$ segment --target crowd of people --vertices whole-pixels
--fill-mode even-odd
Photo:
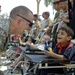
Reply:
[[[33,14],[33,12],[31,10],[24,6],[18,6],[12,9],[10,13],[9,20],[10,31],[9,32],[10,35],[14,34],[15,36],[12,37],[11,41],[14,42],[18,42],[19,44],[19,45],[16,51],[10,58],[12,60],[16,59],[17,58],[18,58],[15,62],[10,65],[11,67],[12,68],[16,66],[16,64],[17,64],[25,58],[25,52],[27,49],[36,51],[37,49],[38,51],[38,47],[41,46],[44,50],[44,54],[48,57],[52,57],[58,59],[66,60],[67,59],[71,61],[75,61],[75,47],[73,42],[70,41],[73,39],[75,39],[75,29],[74,31],[75,27],[74,25],[75,23],[74,21],[75,17],[75,0],[54,0],[53,5],[53,7],[56,11],[56,13],[53,21],[51,21],[49,17],[50,17],[50,12],[46,11],[42,13],[43,20],[41,20],[37,14]],[[37,75],[47,75],[47,74],[52,72],[53,73],[57,71],[57,72],[62,73],[63,73],[63,69],[59,69],[55,70],[51,69],[43,69],[41,70],[37,70]],[[26,30],[28,34],[26,36]],[[46,41],[48,44],[50,45],[46,45]],[[53,42],[48,42],[51,40]],[[21,64],[18,66],[21,67]],[[34,20],[34,24],[33,22]]]

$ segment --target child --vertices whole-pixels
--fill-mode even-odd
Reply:
[[[66,26],[59,28],[59,30],[58,30],[58,34],[57,34],[57,43],[54,49],[53,49],[53,51],[50,52],[48,52],[47,51],[45,53],[46,56],[48,56],[48,57],[53,57],[53,58],[62,59],[62,60],[68,59],[72,61],[75,60],[75,57],[74,57],[75,52],[73,51],[75,49],[75,47],[73,43],[71,43],[71,40],[74,34],[74,32],[72,31],[72,29]],[[53,69],[42,69],[39,75],[47,75],[48,73],[63,73],[63,69],[62,68],[61,69],[60,68],[56,68],[56,69],[54,68]],[[55,69],[55,70],[54,69]]]
[[[23,46],[21,45],[22,42],[26,42],[27,40],[26,40],[26,35],[24,34],[21,37],[20,35],[17,35],[17,40],[18,40],[19,45],[18,48],[17,48],[16,53],[13,54],[10,58],[11,60],[14,60],[16,57],[18,57],[19,55],[22,52],[22,49],[24,49],[25,48],[25,45]],[[24,47],[24,48],[21,47]],[[21,43],[20,42],[21,42]],[[22,49],[21,48],[22,48]]]
[[[72,50],[74,47],[73,43],[71,43],[71,40],[74,34],[74,33],[71,28],[70,28],[67,26],[63,27],[61,27],[58,32],[57,37],[57,43],[54,49],[53,48],[53,52],[48,52],[44,53],[48,56],[49,56],[59,59],[67,59],[72,60],[72,56],[70,55]]]
[[[50,25],[50,21],[49,16],[50,16],[50,12],[44,12],[43,11],[42,16],[44,19],[42,22],[42,24],[41,29],[44,30],[44,28],[48,27]]]

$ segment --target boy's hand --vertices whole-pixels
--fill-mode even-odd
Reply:
[[[44,54],[48,57],[50,57],[53,52],[51,51],[52,52],[47,51],[46,50]]]
[[[45,51],[45,53],[44,54],[48,57],[50,57],[50,52],[49,51]]]

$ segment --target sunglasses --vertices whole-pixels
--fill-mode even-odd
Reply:
[[[22,18],[30,23],[29,26],[30,27],[32,27],[33,23],[31,21],[24,17],[18,14],[16,15]]]

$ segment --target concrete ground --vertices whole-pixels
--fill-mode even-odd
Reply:
[[[6,57],[1,57],[0,60],[0,72],[1,70],[4,74],[5,75],[6,75],[7,71],[7,66],[9,66],[11,62],[11,61],[5,58]],[[12,74],[10,75],[22,75],[18,72],[15,74],[16,73]],[[0,73],[0,75],[1,75],[1,74]]]

